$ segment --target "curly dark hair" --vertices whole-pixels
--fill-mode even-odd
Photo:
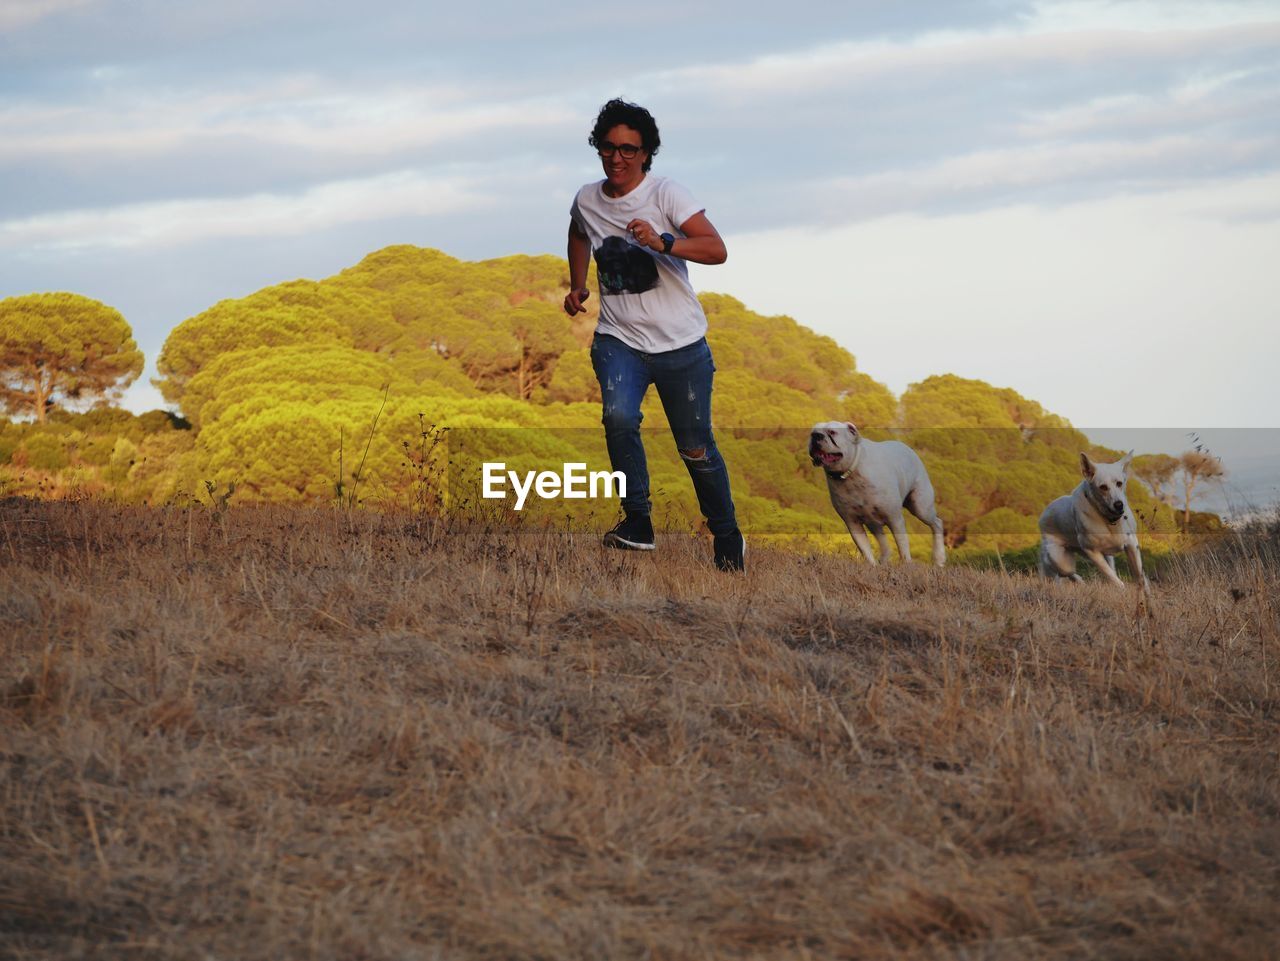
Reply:
[[[639,133],[647,156],[641,170],[647,173],[660,146],[660,137],[656,122],[648,110],[636,104],[615,97],[602,106],[587,142],[593,147],[597,147],[609,130],[618,125],[628,126]]]

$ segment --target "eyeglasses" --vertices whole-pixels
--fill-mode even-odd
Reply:
[[[597,146],[597,152],[601,157],[606,158],[611,157],[616,152],[620,154],[625,159],[629,160],[634,158],[644,148],[633,144],[614,144],[608,141],[602,141]]]

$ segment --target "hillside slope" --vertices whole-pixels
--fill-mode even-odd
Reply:
[[[196,510],[0,500],[0,663],[0,825],[0,956],[31,958],[614,958],[1265,958],[1280,936],[1279,730],[1276,545],[1183,561],[1157,585],[1153,620],[1136,620],[1132,593],[960,570],[870,569],[847,560],[758,550],[745,578],[717,574],[704,541],[668,534],[655,557],[604,552],[592,538],[394,514],[259,507]]]
[[[215,305],[175,327],[158,358],[162,390],[185,419],[164,424],[117,424],[108,417],[63,415],[40,429],[0,423],[0,491],[51,496],[74,491],[153,505],[231,495],[236,501],[311,504],[346,500],[384,508],[405,507],[427,497],[457,505],[474,500],[483,461],[500,460],[517,470],[558,470],[566,462],[608,465],[599,424],[599,391],[587,352],[595,317],[568,319],[560,308],[568,267],[560,258],[516,256],[481,262],[463,262],[437,250],[399,245],[374,252],[347,270],[321,281],[291,281]],[[871,437],[899,436],[919,451],[930,471],[950,547],[979,553],[1025,549],[1036,540],[1036,519],[1046,503],[1078,484],[1080,450],[1105,461],[1117,457],[1035,402],[1012,391],[948,373],[928,377],[897,397],[858,366],[853,354],[787,316],[760,316],[729,296],[703,294],[718,369],[714,403],[717,437],[729,466],[741,525],[758,535],[843,543],[842,526],[830,508],[824,480],[805,454],[808,429],[818,421],[852,420]],[[655,395],[644,410],[656,514],[662,523],[694,530],[701,516]],[[1153,545],[1166,551],[1177,526],[1174,512],[1137,481],[1128,491]],[[617,504],[561,505],[543,513],[542,521],[593,530],[610,527]]]

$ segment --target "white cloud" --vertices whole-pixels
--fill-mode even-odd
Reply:
[[[374,156],[462,139],[497,130],[524,131],[581,120],[563,106],[543,101],[465,102],[465,93],[452,87],[401,87],[348,91],[330,87],[313,78],[291,76],[261,89],[205,91],[184,90],[115,92],[104,101],[65,106],[20,105],[0,110],[0,160],[23,161],[54,157],[70,159],[158,155],[217,142],[236,141],[346,155]]]
[[[903,169],[856,177],[839,177],[815,182],[805,190],[812,208],[824,211],[828,223],[870,218],[900,211],[943,209],[974,199],[995,197],[1032,188],[1028,195],[1054,201],[1053,192],[1091,182],[1166,184],[1200,175],[1206,169],[1245,165],[1270,157],[1277,148],[1276,138],[1218,143],[1194,136],[1178,135],[1143,141],[1120,141],[1041,143],[982,151],[953,157],[916,169]]]
[[[1094,27],[1067,32],[1046,22],[1021,29],[1005,28],[977,33],[928,33],[904,42],[843,42],[737,62],[682,68],[657,74],[654,83],[670,91],[705,88],[732,99],[763,96],[788,98],[800,92],[835,88],[896,73],[954,70],[969,67],[1012,69],[1040,62],[1081,66],[1120,60],[1173,59],[1272,47],[1280,42],[1280,9],[1267,22],[1210,24],[1195,28],[1138,30]]]
[[[726,291],[762,313],[785,313],[840,342],[858,357],[859,368],[899,391],[931,374],[950,372],[1014,388],[1083,427],[1277,426],[1280,388],[1272,369],[1280,348],[1274,305],[1280,302],[1280,275],[1273,268],[1274,251],[1280,249],[1280,219],[1246,223],[1207,218],[1206,214],[1271,204],[1280,193],[1280,174],[1241,181],[1054,209],[1019,207],[942,217],[900,215],[829,229],[794,229],[727,237],[730,255],[725,266],[693,269],[697,289]]]
[[[98,0],[5,0],[0,5],[0,33],[24,27],[43,19],[66,11],[87,6]]]
[[[1203,0],[1043,0],[1034,4],[1032,12],[1025,18],[1025,28],[1032,32],[1047,32],[1097,30],[1200,30],[1255,23],[1280,17],[1280,5],[1273,0],[1217,0],[1208,3]]]
[[[411,216],[431,216],[484,207],[494,202],[475,177],[431,176],[416,172],[397,172],[376,177],[323,184],[297,194],[264,194],[226,199],[191,199],[137,204],[101,209],[76,210],[0,222],[0,249],[23,250],[71,249],[89,247],[138,247],[179,244],[212,238],[303,234],[345,223]]]
[[[1157,95],[1132,94],[1106,95],[1083,102],[1038,112],[1017,125],[1017,133],[1026,139],[1054,140],[1095,136],[1100,134],[1138,136],[1155,131],[1201,129],[1224,122],[1251,123],[1260,126],[1262,118],[1280,109],[1280,93],[1270,88],[1259,90],[1239,89],[1237,83],[1259,75],[1260,71],[1235,71],[1225,74],[1206,74]]]

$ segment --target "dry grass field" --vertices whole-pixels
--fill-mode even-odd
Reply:
[[[10,499],[0,509],[0,957],[43,959],[1215,958],[1276,958],[1280,941],[1280,552],[1273,531],[1195,555],[1161,571],[1151,618],[1138,616],[1133,593],[962,569],[871,569],[850,559],[753,550],[745,578],[714,572],[707,542],[669,535],[654,556],[604,552],[593,537],[339,510],[148,508]]]

